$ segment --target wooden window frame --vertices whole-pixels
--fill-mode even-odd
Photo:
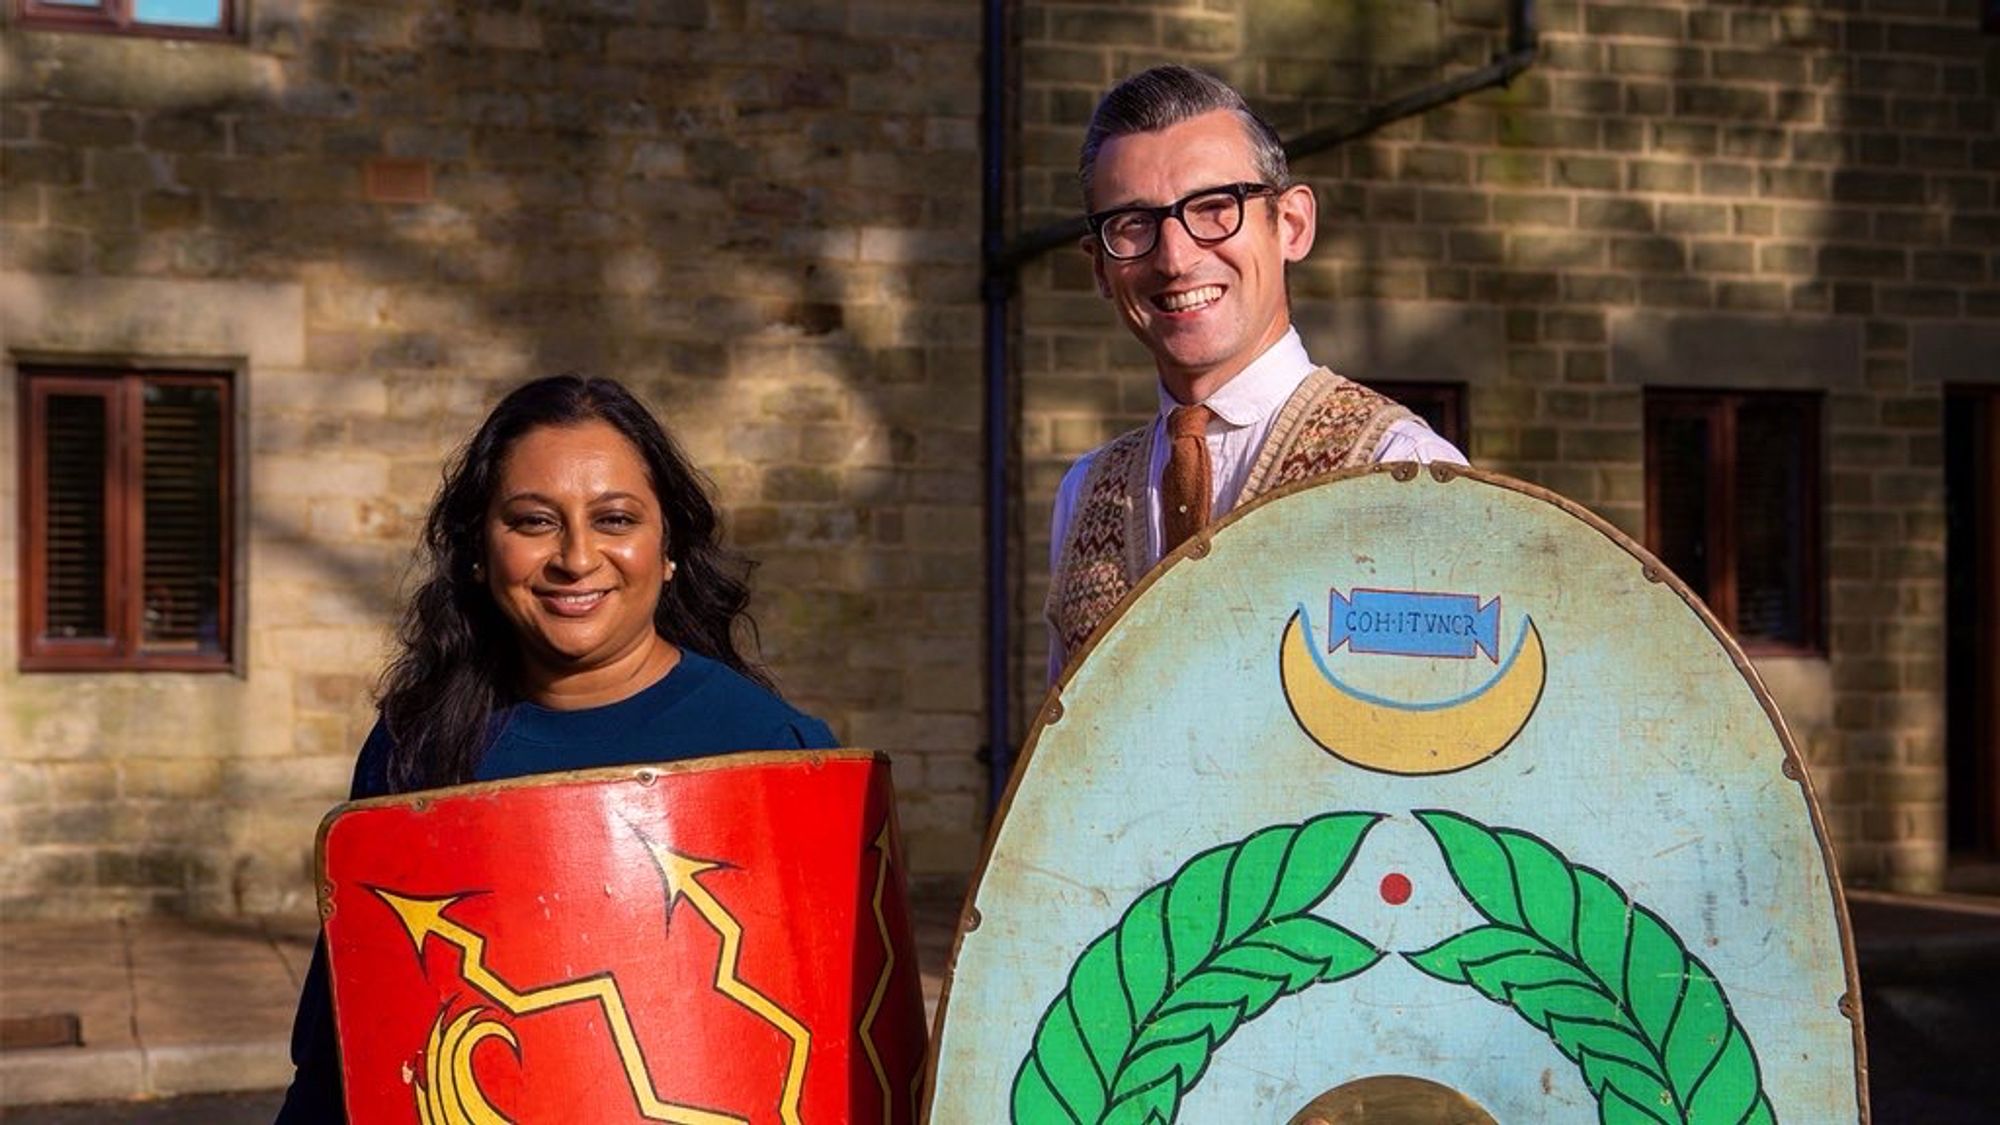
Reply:
[[[1825,657],[1827,651],[1824,632],[1825,574],[1822,534],[1822,397],[1818,392],[1675,389],[1646,389],[1644,403],[1645,536],[1647,549],[1659,555],[1662,538],[1661,451],[1653,435],[1655,418],[1700,418],[1708,423],[1707,478],[1707,564],[1705,604],[1748,655]],[[1801,489],[1797,517],[1805,547],[1799,575],[1800,624],[1807,641],[1801,644],[1738,635],[1738,585],[1735,482],[1737,418],[1740,407],[1749,402],[1782,403],[1807,412],[1796,470]]]
[[[21,516],[20,533],[20,669],[25,672],[64,671],[95,672],[120,671],[236,672],[237,666],[235,575],[236,570],[234,377],[226,372],[147,369],[103,369],[39,366],[22,368],[19,374]],[[144,604],[142,589],[145,552],[143,395],[148,384],[216,389],[223,423],[216,484],[219,506],[217,634],[219,653],[149,652],[142,647]],[[105,460],[105,609],[108,637],[81,639],[47,637],[47,552],[46,433],[39,423],[51,393],[102,398],[106,405],[107,454]]]
[[[244,6],[243,0],[221,0],[221,26],[209,28],[138,21],[133,14],[135,0],[103,0],[94,8],[52,3],[41,0],[12,0],[13,16],[17,26],[34,29],[76,31],[149,37],[233,42],[241,39],[240,17]]]
[[[1431,399],[1439,403],[1444,417],[1444,428],[1437,431],[1438,435],[1462,451],[1467,448],[1468,427],[1467,420],[1467,384],[1462,382],[1384,380],[1366,382],[1368,387],[1408,407],[1413,400]]]

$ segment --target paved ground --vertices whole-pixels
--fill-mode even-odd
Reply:
[[[0,1119],[8,1125],[260,1125],[271,1120],[289,1072],[285,1044],[299,982],[311,949],[311,928],[296,923],[202,924],[166,919],[104,924],[0,923],[0,1017],[69,1010],[81,1016],[83,1047],[0,1050]],[[1862,971],[1876,1125],[1989,1125],[2000,1117],[2000,899],[1926,900],[1856,893],[1851,904]],[[933,1000],[956,918],[956,899],[946,895],[916,904],[918,939],[929,999]]]
[[[247,1093],[188,1096],[146,1101],[103,1102],[0,1109],[0,1119],[11,1125],[199,1125],[270,1125],[283,1101],[282,1091],[260,1091]]]
[[[80,1019],[82,1046],[0,1051],[0,1106],[264,1089],[282,1086],[289,1080],[286,1038],[312,945],[313,929],[306,923],[201,923],[175,918],[88,923],[0,922],[0,1016],[71,1012]]]
[[[1925,899],[1854,892],[1849,903],[1861,969],[1874,1116],[1877,1125],[1991,1125],[2000,1118],[2000,978],[2000,898]]]

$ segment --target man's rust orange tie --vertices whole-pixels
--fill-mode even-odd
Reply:
[[[1209,522],[1211,507],[1211,462],[1205,435],[1208,422],[1214,415],[1207,406],[1198,405],[1178,407],[1170,413],[1167,426],[1170,443],[1170,455],[1162,478],[1163,554],[1171,552]]]

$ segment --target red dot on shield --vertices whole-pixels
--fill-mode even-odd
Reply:
[[[1382,878],[1379,889],[1382,900],[1391,905],[1400,905],[1408,901],[1412,892],[1412,882],[1402,873],[1392,872]]]

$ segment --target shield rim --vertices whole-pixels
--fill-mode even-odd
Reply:
[[[315,893],[322,930],[333,913],[332,897],[335,889],[326,869],[327,839],[337,820],[351,812],[406,806],[419,813],[436,800],[495,794],[515,789],[577,783],[592,784],[634,781],[647,786],[664,776],[712,772],[718,770],[797,764],[817,767],[836,762],[870,762],[893,768],[892,757],[881,751],[852,748],[832,750],[792,750],[742,751],[671,761],[558,771],[345,801],[333,807],[320,821],[314,844]]]
[[[1268,491],[1192,535],[1140,578],[1077,650],[1037,708],[1001,798],[990,819],[978,861],[964,897],[931,1028],[924,1073],[921,1125],[930,1125],[936,1093],[936,1076],[960,951],[966,936],[981,924],[975,904],[1002,827],[1044,731],[1063,718],[1062,694],[1092,653],[1136,602],[1173,567],[1205,559],[1213,536],[1265,506],[1314,488],[1383,473],[1400,483],[1412,483],[1425,470],[1438,485],[1462,478],[1511,491],[1550,505],[1583,523],[1639,562],[1645,580],[1668,586],[1715,637],[1768,717],[1783,749],[1780,772],[1800,786],[1830,891],[1840,944],[1846,990],[1837,1007],[1851,1024],[1858,1125],[1871,1124],[1861,987],[1844,887],[1809,770],[1784,719],[1747,655],[1690,587],[1642,545],[1597,513],[1547,488],[1495,472],[1451,463],[1385,462],[1337,470]]]
[[[790,765],[818,768],[837,763],[858,763],[880,769],[888,798],[888,822],[899,839],[892,759],[885,752],[853,748],[829,750],[784,750],[732,752],[673,761],[558,771],[341,802],[323,817],[315,839],[315,867],[322,942],[334,911],[332,899],[336,889],[326,870],[327,839],[336,822],[347,813],[383,808],[407,807],[420,814],[433,801],[464,796],[481,796],[521,789],[576,783],[590,785],[632,781],[648,787],[664,776]],[[340,1000],[331,978],[331,949],[329,945],[328,999],[337,1038],[340,1024]],[[349,1110],[347,1076],[343,1067],[341,1086],[343,1108]]]

